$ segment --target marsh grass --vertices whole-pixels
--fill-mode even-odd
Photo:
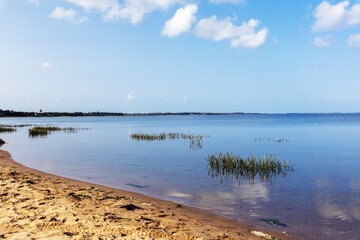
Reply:
[[[30,137],[44,137],[48,135],[53,132],[59,131],[63,130],[62,129],[58,127],[48,126],[46,127],[39,126],[31,128],[28,130],[29,136]]]
[[[287,139],[283,138],[277,138],[277,139],[265,137],[261,137],[253,139],[254,142],[275,142],[280,143],[291,142]]]
[[[261,181],[269,181],[273,178],[278,176],[287,177],[289,173],[294,171],[293,165],[290,162],[277,160],[274,155],[266,155],[262,158],[257,158],[251,155],[245,159],[238,155],[233,155],[229,153],[224,154],[216,154],[210,155],[206,158],[207,164],[208,174],[214,177],[220,177],[222,182],[223,179],[231,179],[233,178],[240,183],[241,179],[247,180],[253,184],[255,179],[258,175]]]
[[[89,130],[86,128],[77,128],[71,127],[63,128],[52,126],[38,126],[28,129],[29,137],[33,138],[36,137],[45,137],[52,133],[53,132],[57,132],[62,131],[68,133],[75,133],[79,131],[80,130]]]
[[[0,124],[0,133],[9,133],[17,131],[17,128],[28,127],[33,126],[35,125],[29,124],[22,124],[12,125]]]
[[[6,125],[0,125],[0,133],[9,133],[14,132],[17,130],[15,129],[17,128]]]
[[[176,133],[169,133],[151,134],[133,133],[129,136],[134,140],[139,141],[145,141],[149,142],[154,141],[176,140],[181,139],[188,141],[190,146],[190,149],[198,150],[202,148],[203,146],[203,140],[204,138],[208,138],[211,136],[205,135],[196,135],[192,134]]]

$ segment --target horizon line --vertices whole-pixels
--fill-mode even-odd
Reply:
[[[231,112],[212,112],[204,111],[206,112],[192,111],[168,112],[169,111],[163,112],[135,112],[131,113],[127,112],[122,112],[100,111],[28,111],[6,110],[0,109],[0,112],[6,112],[24,114],[37,114],[41,115],[52,114],[85,114],[85,116],[89,114],[98,114],[121,115],[177,115],[269,115],[274,114],[272,115],[303,114],[360,114],[360,112],[337,112],[339,111],[333,112],[283,112],[285,113],[277,112],[241,112],[237,111]]]

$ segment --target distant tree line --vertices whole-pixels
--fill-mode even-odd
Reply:
[[[72,117],[93,116],[124,116],[124,114],[122,113],[115,113],[95,112],[89,112],[85,113],[81,112],[26,112],[10,110],[4,110],[0,109],[0,117],[60,117],[65,116]]]
[[[198,112],[182,112],[176,113],[168,112],[146,113],[124,113],[102,112],[26,112],[10,110],[4,110],[0,109],[0,117],[75,117],[98,116],[175,116],[198,115],[226,115],[241,114],[245,114],[240,112],[234,113],[218,113]]]

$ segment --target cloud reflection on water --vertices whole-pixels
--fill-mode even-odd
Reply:
[[[360,178],[351,178],[343,188],[334,194],[334,193],[328,190],[337,184],[343,184],[340,180],[327,177],[325,178],[317,179],[316,184],[317,190],[314,196],[316,211],[322,217],[326,227],[320,230],[329,236],[339,236],[339,239],[350,239],[346,236],[354,236],[358,230],[358,227],[360,223],[360,202],[359,198],[360,182]]]
[[[340,191],[336,194],[330,194],[327,190],[333,186],[335,180],[330,178],[317,179],[316,184],[317,188],[321,190],[315,194],[315,200],[317,211],[322,217],[328,220],[334,219],[338,219],[343,221],[347,221],[360,220],[360,202],[358,196],[359,195],[355,193],[360,191],[360,178],[352,178],[349,183],[349,187],[353,190],[353,193],[349,193],[348,191]],[[346,196],[346,198],[343,197]]]
[[[253,212],[253,210],[258,208],[261,202],[269,200],[269,194],[265,183],[256,183],[252,185],[245,184],[240,186],[235,182],[232,188],[233,191],[228,191],[206,192],[200,193],[194,196],[194,201],[196,201],[196,205],[201,207],[205,209],[220,213],[224,215],[233,216],[235,212],[238,212],[238,208],[243,206],[241,205],[251,205],[250,215],[257,216],[256,212]],[[249,209],[247,206],[243,209]]]

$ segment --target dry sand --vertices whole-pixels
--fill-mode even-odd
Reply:
[[[264,234],[262,230],[214,215],[198,209],[184,206],[134,193],[105,187],[64,178],[48,174],[25,167],[13,161],[8,153],[0,150],[0,239],[289,239],[281,234]]]

